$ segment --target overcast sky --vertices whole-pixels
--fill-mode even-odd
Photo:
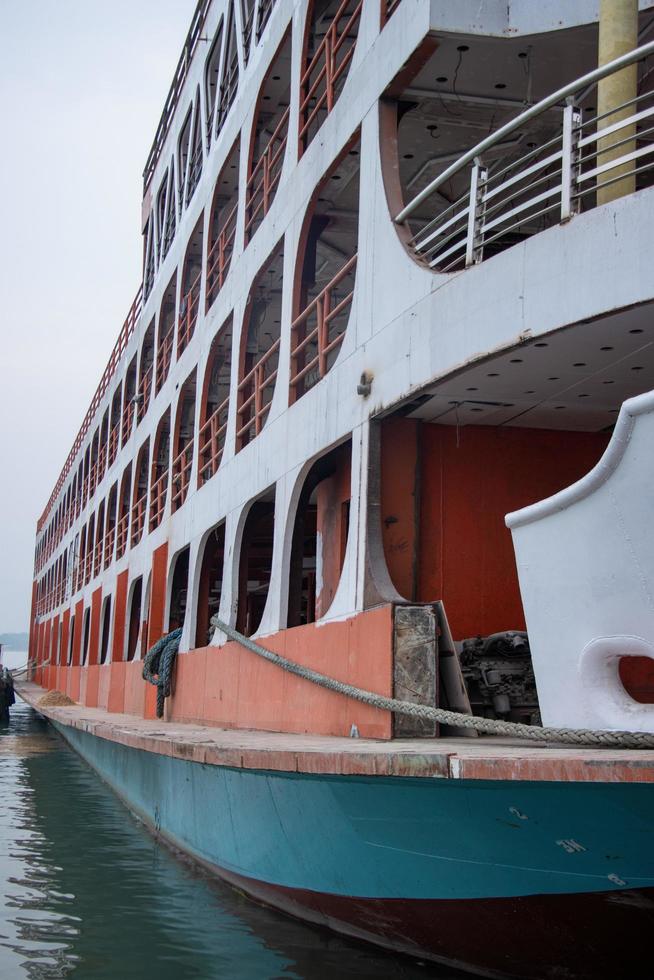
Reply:
[[[44,507],[80,425],[141,277],[140,209],[143,167],[197,0],[0,0],[0,35],[3,41],[0,63],[0,186],[0,241],[0,632],[28,630],[36,519]]]

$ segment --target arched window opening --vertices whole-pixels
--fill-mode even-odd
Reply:
[[[189,559],[189,547],[187,546],[175,557],[172,579],[169,615],[169,631],[183,627],[186,613],[188,589]]]
[[[135,546],[141,539],[143,532],[147,507],[149,454],[149,438],[139,450],[135,470],[135,475],[132,499],[133,497],[131,520],[131,547]]]
[[[127,546],[129,522],[130,508],[131,474],[131,462],[125,470],[121,481],[120,498],[116,537],[116,560],[119,560],[124,554]]]
[[[122,390],[120,384],[113,396],[111,404],[108,456],[108,465],[112,466],[116,459],[119,447],[121,414],[121,402]]]
[[[175,185],[175,170],[174,161],[171,162],[170,173],[167,183],[166,202],[166,207],[163,228],[163,238],[161,246],[161,259],[163,260],[167,254],[171,246],[175,236],[176,228]]]
[[[85,452],[83,462],[83,497],[82,506],[85,507],[89,497],[90,467],[90,445]],[[49,532],[51,531],[51,527],[49,525]],[[49,542],[51,540],[49,535]]]
[[[299,149],[300,155],[305,151],[338,99],[344,86],[355,49],[363,0],[313,0],[309,9],[305,39],[304,69],[301,80],[300,93],[300,112]]]
[[[200,415],[198,485],[202,486],[215,474],[219,466],[225,443],[229,406],[231,365],[232,332],[233,320],[231,315],[215,336],[211,346],[205,374]]]
[[[147,222],[144,234],[144,266],[143,289],[144,300],[148,298],[154,284],[155,266],[154,222],[152,214]]]
[[[194,447],[195,405],[196,397],[196,371],[195,369],[185,382],[181,389],[178,401],[175,423],[175,430],[172,471],[171,506],[173,513],[182,506],[186,498],[190,481]]]
[[[281,177],[288,133],[291,63],[291,39],[288,31],[261,85],[251,138],[246,191],[245,244],[249,242],[271,207]]]
[[[117,496],[118,484],[114,483],[109,493],[106,511],[106,522],[104,542],[103,568],[108,568],[111,563],[113,555],[116,528],[117,508]]]
[[[220,66],[223,38],[223,19],[221,18],[206,62],[205,73],[205,100],[207,116],[206,123],[206,138],[207,150],[210,149],[212,134],[214,127],[220,71]]]
[[[178,144],[178,191],[177,196],[178,208],[178,212],[181,217],[184,205],[187,174],[190,155],[191,139],[191,129],[193,113],[193,106],[191,105],[188,110],[181,129]]]
[[[256,0],[240,0],[242,32],[242,40],[244,63],[246,67],[249,59],[251,39],[253,32]]]
[[[261,499],[253,503],[248,513],[243,531],[239,567],[239,581],[236,629],[247,636],[252,636],[260,625],[268,595],[272,566],[275,500],[273,490],[268,499]]]
[[[238,451],[250,442],[262,429],[268,415],[273,396],[277,373],[280,343],[284,253],[282,240],[256,278],[248,296],[244,318],[239,363],[239,374],[236,441]]]
[[[159,316],[157,348],[156,383],[156,394],[160,391],[167,377],[171,361],[174,337],[177,278],[176,272],[169,283],[163,296]]]
[[[156,211],[157,223],[157,242],[158,244],[157,251],[158,260],[160,263],[165,254],[163,244],[168,201],[169,177],[169,170],[167,169],[161,182],[160,188],[157,195]]]
[[[78,468],[77,481],[76,508],[75,516],[78,517],[80,514],[85,502],[84,477],[84,462],[81,460]]]
[[[205,543],[200,572],[197,607],[195,647],[204,647],[210,642],[212,631],[210,624],[211,617],[218,613],[222,590],[225,536],[225,525],[223,521],[211,530]]]
[[[234,145],[218,177],[215,187],[210,216],[206,284],[206,309],[210,308],[223,285],[230,267],[235,238],[238,204],[240,144],[240,139]]]
[[[186,207],[190,202],[201,177],[203,163],[203,147],[200,98],[200,93],[198,88],[194,105],[193,116],[191,154],[188,166],[188,173],[186,195]]]
[[[102,480],[106,470],[108,446],[109,418],[109,407],[104,412],[100,429],[98,468],[98,483]]]
[[[177,347],[177,357],[179,358],[193,336],[198,315],[200,297],[202,270],[203,228],[203,215],[196,224],[187,246],[183,267],[181,281],[181,294],[178,324]]]
[[[107,660],[109,645],[111,618],[111,597],[107,596],[104,601],[101,624],[100,651],[99,663],[104,664]]]
[[[269,20],[273,8],[277,0],[258,0],[257,26],[256,33],[256,38],[257,44],[260,40],[264,30]]]
[[[103,500],[98,507],[97,516],[97,522],[95,540],[93,571],[94,576],[98,575],[102,567],[102,562],[104,538],[104,529],[105,503]]]
[[[87,525],[86,544],[85,570],[84,577],[84,584],[89,584],[93,571],[93,563],[95,539],[95,514],[91,514]]]
[[[90,465],[89,496],[92,497],[97,487],[99,481],[98,476],[99,435],[99,427],[94,433],[91,444]]]
[[[145,333],[141,350],[139,365],[139,378],[138,393],[136,397],[137,405],[137,425],[142,421],[146,414],[149,404],[152,387],[152,379],[154,367],[154,347],[155,321],[153,317]]]
[[[336,361],[348,324],[355,285],[358,239],[360,144],[357,137],[345,150],[336,165],[317,188],[305,219],[296,266],[291,344],[290,402],[295,401],[324,377]]]
[[[239,73],[238,50],[236,33],[234,3],[232,0],[229,8],[221,75],[218,98],[216,125],[216,136],[221,132],[235,98],[238,86]]]
[[[74,591],[78,591],[83,587],[85,565],[86,551],[86,524],[81,529],[77,544],[77,557],[76,568],[74,578]]]
[[[75,631],[76,619],[74,613],[70,618],[69,641],[67,655],[67,665],[72,666],[73,653],[75,637]]]
[[[150,499],[149,526],[150,531],[154,530],[161,522],[164,513],[167,495],[170,453],[170,409],[167,409],[160,421],[157,430],[154,443],[152,465]]]
[[[137,371],[137,359],[134,355],[127,369],[124,385],[124,392],[122,418],[121,445],[124,446],[130,438],[132,431],[135,412],[136,400],[135,402]]]
[[[142,578],[138,577],[133,584],[132,588],[129,611],[126,661],[133,661],[137,649],[139,633],[141,628],[142,588]]]
[[[299,499],[294,526],[289,576],[288,627],[313,622],[326,614],[336,593],[344,562],[349,525],[351,470],[351,442],[349,441],[316,460],[307,475]]]
[[[82,647],[81,663],[83,667],[87,661],[90,635],[90,609],[88,608],[84,611],[83,622]]]

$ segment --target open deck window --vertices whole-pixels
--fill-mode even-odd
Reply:
[[[183,627],[187,608],[189,564],[189,547],[187,546],[178,553],[173,560],[171,571],[172,577],[168,623],[168,630],[171,631],[178,628]]]
[[[230,266],[235,240],[239,192],[240,138],[233,147],[217,179],[210,212],[206,283],[206,305],[207,311],[215,300],[225,281]]]
[[[246,66],[249,59],[251,40],[253,34],[256,0],[240,0],[242,35],[242,43],[244,62]]]
[[[343,89],[355,49],[363,0],[313,0],[309,7],[306,27],[302,74],[300,87],[299,140],[299,155],[304,152],[333,108]]]
[[[268,595],[272,566],[275,505],[275,493],[273,489],[251,505],[244,526],[240,552],[237,620],[236,629],[247,636],[252,636],[260,626]]]
[[[123,390],[123,402],[121,436],[121,445],[125,446],[130,437],[132,432],[135,414],[136,400],[137,359],[134,355],[127,369]]]
[[[102,566],[102,561],[104,537],[105,507],[105,503],[103,500],[99,505],[97,513],[97,520],[95,538],[95,543],[93,561],[93,575],[96,576],[100,573]]]
[[[257,7],[257,16],[256,39],[257,43],[259,43],[274,7],[277,0],[258,0]]]
[[[284,256],[282,240],[255,279],[248,297],[241,336],[241,347],[239,359],[239,372],[236,443],[237,451],[243,448],[262,430],[270,409],[276,382],[280,346]]]
[[[137,649],[139,633],[141,629],[142,601],[142,577],[139,576],[132,584],[129,606],[129,615],[127,637],[126,661],[133,661]]]
[[[216,473],[220,463],[225,443],[229,406],[231,367],[232,333],[233,320],[231,315],[217,333],[212,342],[205,372],[200,413],[198,482],[200,487]]]
[[[160,391],[167,377],[170,366],[175,333],[175,319],[177,274],[175,273],[169,283],[163,296],[159,314],[157,349],[156,380],[156,394]]]
[[[166,195],[166,204],[163,228],[163,237],[161,247],[161,259],[165,258],[173,242],[176,230],[175,184],[175,167],[174,162],[171,162]]]
[[[220,81],[216,114],[216,136],[221,132],[235,98],[238,86],[239,73],[238,50],[235,21],[234,0],[232,0],[229,7]]]
[[[159,423],[155,437],[153,452],[150,494],[149,531],[154,530],[161,522],[165,508],[167,496],[170,458],[170,409],[167,409]]]
[[[98,482],[102,482],[107,466],[108,444],[109,418],[109,409],[107,408],[104,412],[100,428],[99,450],[98,461]]]
[[[201,113],[200,92],[198,87],[194,104],[193,112],[192,137],[188,167],[185,202],[188,207],[200,179],[203,165],[203,147]]]
[[[166,253],[164,245],[166,218],[168,207],[168,203],[169,181],[170,171],[167,169],[161,182],[156,201],[157,235],[157,250],[158,262],[161,262]]]
[[[88,608],[84,611],[83,622],[82,649],[81,654],[81,664],[85,666],[88,656],[90,633],[90,609]]]
[[[149,404],[152,387],[154,364],[154,347],[155,321],[153,317],[144,335],[139,361],[139,380],[136,398],[137,408],[137,426],[146,415]]]
[[[67,655],[67,665],[71,666],[73,662],[73,655],[75,640],[75,634],[76,618],[74,614],[70,618],[69,639]]]
[[[210,625],[211,617],[218,613],[222,591],[225,537],[225,523],[221,522],[209,531],[204,546],[199,581],[197,606],[195,647],[205,647],[210,641],[213,630]]]
[[[288,130],[291,63],[291,42],[290,33],[286,34],[265,77],[259,93],[250,144],[246,194],[245,243],[249,242],[271,207],[280,181],[285,154]]]
[[[144,234],[144,265],[143,288],[144,299],[148,298],[154,284],[155,268],[154,220],[152,214],[147,222]]]
[[[99,444],[99,427],[94,433],[91,444],[90,465],[89,492],[89,496],[92,497],[97,487],[99,480],[98,466]]]
[[[354,292],[358,243],[360,144],[357,136],[347,146],[334,166],[315,191],[305,219],[297,260],[291,333],[291,359],[290,402],[295,401],[318,382],[332,367],[339,353],[348,323]]]
[[[194,449],[195,406],[196,396],[196,371],[194,370],[184,383],[179,396],[175,421],[174,444],[172,471],[171,506],[173,513],[182,506],[187,496],[190,481]]]
[[[222,16],[215,34],[205,66],[205,101],[207,117],[206,122],[206,140],[207,150],[210,149],[216,116],[217,99],[220,77],[220,69],[223,40],[224,21]]]
[[[84,585],[90,582],[93,572],[93,563],[95,539],[95,514],[91,514],[87,525],[86,544],[84,579]]]
[[[191,131],[193,115],[193,106],[191,105],[188,110],[183,123],[178,142],[177,193],[178,213],[180,218],[184,207],[186,181],[191,150]]]
[[[117,528],[116,537],[116,560],[120,559],[124,554],[126,550],[128,539],[128,535],[130,511],[131,481],[131,473],[132,467],[130,463],[126,468],[123,474],[121,482]]]
[[[114,483],[109,492],[106,511],[106,521],[104,542],[103,565],[105,569],[109,567],[113,557],[116,529],[117,510],[118,484]]]
[[[288,627],[314,622],[327,612],[334,598],[343,567],[348,535],[350,503],[351,463],[351,442],[349,441],[320,458],[314,463],[306,477],[299,497],[294,526],[289,574]]]
[[[132,547],[140,542],[143,532],[147,507],[148,487],[149,452],[149,438],[142,446],[139,452],[135,468],[135,474],[132,498],[131,529],[131,537],[130,542]]]
[[[119,385],[112,398],[111,404],[110,423],[108,447],[108,465],[112,466],[116,459],[118,451],[120,440],[121,405],[122,391],[122,386]]]
[[[111,602],[111,595],[104,597],[101,621],[100,644],[100,652],[99,663],[103,664],[107,661],[107,657],[109,648],[112,603]]]
[[[194,332],[199,310],[202,273],[203,228],[203,215],[196,224],[188,243],[184,260],[181,279],[181,293],[178,323],[177,346],[177,357],[179,358],[191,339]]]

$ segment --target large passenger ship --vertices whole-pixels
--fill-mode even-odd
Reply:
[[[649,931],[654,923],[654,750],[588,745],[575,729],[654,733],[653,303],[654,2],[628,0],[199,0],[144,170],[142,282],[37,528],[30,644],[31,678],[17,687],[31,703],[55,688],[73,704],[38,708],[157,833],[257,899],[351,935],[491,977],[645,977]],[[459,719],[565,728],[571,744],[539,744],[390,709],[378,697],[457,711]],[[145,653],[170,633],[178,647],[171,690],[158,690],[143,679]],[[356,699],[261,658],[262,648],[373,696]]]

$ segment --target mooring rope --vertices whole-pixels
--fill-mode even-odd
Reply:
[[[178,650],[183,629],[178,628],[158,640],[148,651],[144,658],[142,673],[143,679],[157,687],[157,695],[156,714],[158,718],[163,717],[165,700],[171,693],[173,667]]]
[[[551,728],[485,718],[386,697],[337,680],[312,669],[301,665],[267,649],[234,629],[214,615],[210,621],[211,625],[255,654],[291,673],[313,683],[371,706],[460,728],[469,728],[484,734],[508,736],[544,743],[572,744],[599,747],[654,749],[654,733],[563,728]]]

